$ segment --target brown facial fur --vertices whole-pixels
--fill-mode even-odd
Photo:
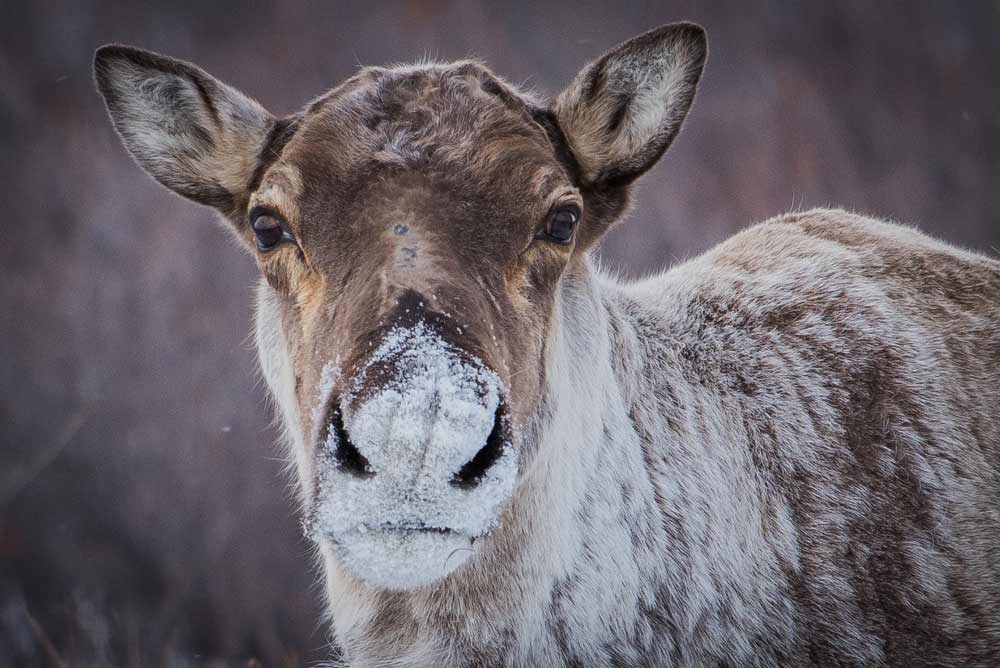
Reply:
[[[515,92],[475,62],[393,70],[367,69],[312,104],[294,122],[295,130],[277,155],[266,150],[261,154],[271,159],[249,204],[272,209],[286,220],[298,242],[258,256],[263,274],[285,298],[284,316],[295,368],[305,370],[299,401],[308,407],[324,363],[339,356],[344,362],[347,379],[387,329],[410,316],[430,320],[462,349],[482,359],[502,377],[511,397],[509,408],[516,423],[525,423],[544,387],[541,374],[512,373],[512,369],[543,369],[541,359],[556,282],[572,256],[573,248],[534,238],[554,206],[577,202],[584,211],[582,226],[588,224],[587,206],[542,124],[535,120],[540,108],[529,98]]]

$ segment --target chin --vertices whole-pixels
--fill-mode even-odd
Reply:
[[[384,530],[371,530],[353,531],[331,541],[336,558],[349,573],[370,587],[394,591],[409,591],[433,585],[443,580],[462,565],[472,554],[473,537],[449,530],[398,529]]]

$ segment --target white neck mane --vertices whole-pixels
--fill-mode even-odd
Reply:
[[[406,593],[373,591],[351,579],[326,553],[329,603],[336,635],[352,666],[494,663],[514,652],[527,665],[559,664],[574,656],[588,666],[617,645],[619,654],[647,646],[647,652],[676,652],[682,649],[652,645],[652,628],[674,609],[686,616],[673,620],[682,636],[695,632],[698,625],[716,628],[718,638],[705,637],[707,643],[731,643],[737,626],[749,637],[761,611],[736,610],[736,619],[718,620],[715,604],[720,589],[752,587],[752,569],[770,567],[753,556],[764,545],[744,498],[723,504],[717,497],[741,486],[736,479],[746,475],[727,448],[715,448],[718,458],[711,457],[712,435],[700,433],[698,438],[672,438],[667,422],[691,436],[699,426],[683,417],[681,408],[699,401],[706,412],[713,409],[704,398],[695,397],[681,378],[669,379],[669,342],[643,340],[629,291],[596,274],[588,262],[563,284],[548,345],[548,394],[540,415],[535,454],[498,529],[480,548],[480,553],[434,589]],[[684,508],[707,506],[713,498],[713,514],[702,511],[693,523],[686,520]],[[643,377],[645,362],[655,362],[660,378]],[[676,405],[661,393],[663,385],[676,385]],[[746,552],[734,555],[725,546],[741,544]],[[641,442],[658,433],[655,444]],[[704,480],[720,482],[706,489]],[[631,658],[649,660],[653,653]]]

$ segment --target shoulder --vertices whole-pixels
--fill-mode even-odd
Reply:
[[[861,282],[874,250],[871,244],[890,246],[889,238],[897,226],[837,210],[815,210],[776,217],[749,227],[704,253],[661,274],[623,287],[622,291],[648,311],[661,312],[675,323],[696,319],[701,331],[707,323],[718,324],[720,315],[729,315],[721,320],[728,323],[737,314],[740,327],[764,321],[774,323],[783,321],[768,314],[793,308],[799,312],[805,304],[820,309],[823,302],[843,297]]]
[[[640,300],[651,302],[684,300],[706,293],[750,294],[758,302],[782,301],[794,293],[802,298],[843,295],[845,290],[870,300],[873,292],[885,291],[900,296],[924,293],[950,301],[977,301],[1000,303],[1000,260],[942,242],[912,227],[836,209],[815,209],[775,217],[747,228],[699,256],[652,278],[629,285],[626,289]]]
[[[943,243],[912,228],[840,210],[818,209],[776,217],[749,227],[700,256],[649,279],[621,287],[621,294],[628,297],[631,311],[637,312],[672,345],[712,353],[753,344],[754,349],[784,332],[793,336],[794,340],[828,344],[838,341],[848,349],[862,340],[872,343],[890,341],[903,331],[920,325],[952,329],[974,314],[1000,316],[1000,261]]]
[[[920,264],[930,269],[948,266],[965,266],[972,270],[996,272],[1000,269],[998,260],[942,241],[911,226],[837,209],[813,209],[808,211],[788,213],[759,223],[736,235],[708,253],[725,262],[742,259],[752,268],[754,260],[766,262],[782,254],[793,255],[804,254],[815,258],[834,257],[841,260],[845,254],[855,255],[878,274],[905,270],[907,264]]]

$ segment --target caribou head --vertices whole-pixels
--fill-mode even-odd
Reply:
[[[658,160],[677,132],[690,104],[705,57],[704,31],[692,24],[675,24],[639,36],[588,65],[552,103],[519,90],[475,62],[364,69],[299,112],[281,119],[191,64],[125,46],[104,46],[96,56],[96,79],[117,129],[134,158],[163,185],[186,197],[219,210],[261,271],[256,336],[262,370],[278,404],[297,465],[309,533],[336,567],[373,588],[410,590],[432,584],[461,567],[502,523],[520,482],[533,465],[551,386],[551,343],[558,334],[562,285],[587,267],[580,260],[626,209],[629,183]]]

